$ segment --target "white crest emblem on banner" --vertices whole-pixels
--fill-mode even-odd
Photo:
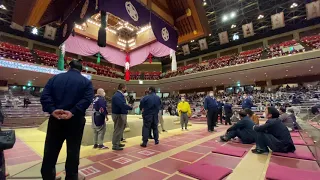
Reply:
[[[309,20],[310,19],[317,18],[315,17],[320,17],[320,1],[316,1],[306,4],[307,19]]]
[[[68,28],[68,26],[69,25],[65,24],[63,30],[63,34],[62,34],[64,38],[66,36]]]
[[[184,45],[182,47],[184,55],[186,55],[190,54],[190,50],[188,44]]]
[[[126,62],[125,65],[125,70],[129,70],[130,66],[129,62]]]
[[[245,38],[247,37],[254,36],[254,33],[253,26],[252,22],[247,24],[242,25],[243,34]]]
[[[219,34],[220,44],[224,44],[229,43],[229,40],[227,31],[225,31],[220,33]]]
[[[80,18],[83,19],[88,9],[89,4],[89,0],[86,0],[83,6],[80,14]]]
[[[169,38],[169,33],[166,27],[162,28],[162,38],[165,40],[163,41],[168,41],[170,37]]]
[[[208,49],[208,47],[207,43],[206,38],[202,38],[204,39],[201,39],[197,42],[199,42],[200,50],[204,50]]]
[[[285,27],[284,17],[284,13],[282,12],[280,13],[278,13],[271,16],[272,25],[272,29],[276,29],[280,28]]]
[[[139,19],[138,13],[133,5],[130,1],[127,1],[125,4],[125,6],[126,10],[129,15],[134,21],[138,21]]]
[[[54,40],[56,35],[56,31],[57,29],[51,26],[47,25],[45,27],[44,38]]]

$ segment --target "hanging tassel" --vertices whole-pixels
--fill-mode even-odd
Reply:
[[[152,61],[152,54],[150,53],[148,57],[149,58],[149,62],[151,65]]]
[[[101,56],[99,52],[97,55],[97,64],[100,64],[101,58]]]
[[[98,46],[101,47],[106,47],[106,28],[107,24],[106,19],[106,12],[104,11],[102,11],[100,12],[101,16],[101,25],[99,29],[98,36]]]
[[[171,70],[173,71],[177,71],[177,68],[176,55],[174,50],[170,49],[170,57],[172,61]]]
[[[129,54],[126,55],[125,70],[125,79],[126,81],[130,81],[130,69],[129,71],[130,67],[130,59]]]

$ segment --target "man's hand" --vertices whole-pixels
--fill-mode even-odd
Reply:
[[[64,111],[60,109],[56,109],[58,110],[53,111],[51,115],[57,119],[61,119],[61,115],[62,116]]]
[[[73,114],[69,111],[63,111],[63,116],[62,114],[61,119],[68,120],[72,118],[73,116]]]

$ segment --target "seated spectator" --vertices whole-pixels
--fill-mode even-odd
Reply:
[[[295,151],[295,147],[292,140],[290,133],[285,125],[280,121],[279,117],[279,113],[277,109],[273,107],[267,107],[265,111],[266,116],[268,120],[267,120],[265,124],[261,125],[254,125],[253,130],[257,132],[256,135],[256,149],[251,150],[253,153],[258,154],[268,153],[269,151],[268,147],[274,152],[279,152],[284,153],[293,152]]]
[[[287,127],[289,131],[292,131],[293,127],[294,129],[293,121],[289,115],[289,114],[286,113],[286,108],[284,107],[280,107],[280,114],[279,118],[283,124]]]
[[[259,117],[250,109],[245,109],[245,111],[249,117],[254,123],[255,125],[259,125]]]
[[[295,130],[298,130],[299,128],[298,123],[297,125],[295,114],[293,109],[288,109],[288,113],[290,118],[291,118],[293,122],[293,126]]]
[[[254,124],[252,120],[248,117],[246,112],[243,110],[242,109],[239,113],[241,120],[232,126],[228,129],[226,134],[225,135],[220,137],[221,140],[226,142],[233,138],[238,137],[244,145],[245,144],[250,144],[255,142],[256,133],[253,129]]]

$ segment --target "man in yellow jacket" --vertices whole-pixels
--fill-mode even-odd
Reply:
[[[187,130],[188,122],[188,120],[191,115],[191,110],[190,105],[187,101],[186,103],[185,97],[181,97],[181,100],[178,105],[177,110],[178,108],[178,113],[180,117],[180,121],[182,129],[183,131],[184,129],[185,127],[185,130]]]

